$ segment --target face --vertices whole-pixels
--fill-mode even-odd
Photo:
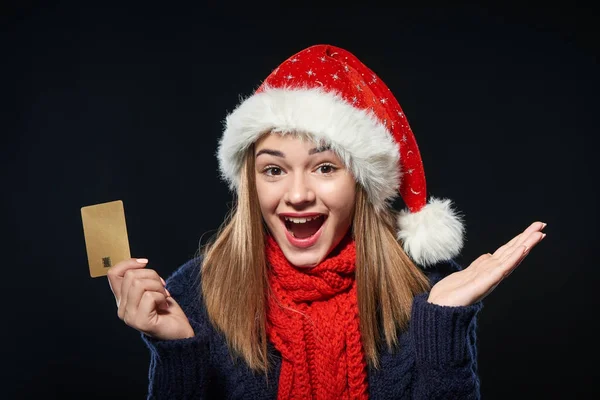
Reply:
[[[267,134],[256,143],[255,150],[256,185],[262,214],[268,228],[290,263],[298,267],[312,267],[320,263],[337,245],[348,231],[351,224],[355,201],[355,181],[353,177],[333,151],[317,147],[313,141],[291,135]]]

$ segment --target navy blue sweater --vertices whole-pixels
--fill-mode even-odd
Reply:
[[[229,353],[224,336],[213,327],[209,321],[200,293],[200,259],[193,259],[180,266],[167,280],[167,288],[186,314],[195,332],[195,337],[178,340],[158,340],[142,333],[142,339],[151,352],[147,399],[276,399],[281,359],[280,353],[269,342],[269,350],[273,366],[268,375],[253,373],[241,359],[234,360]],[[400,349],[390,353],[385,346],[380,351],[380,369],[368,369],[369,399],[480,399],[479,377],[477,372],[476,317],[483,304],[479,303],[466,307],[449,307],[435,305],[427,302],[427,294],[415,296],[409,328],[399,336]],[[447,261],[425,270],[433,284],[444,276],[461,268],[455,261]]]

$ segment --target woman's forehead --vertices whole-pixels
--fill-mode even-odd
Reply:
[[[265,148],[277,147],[279,148],[283,147],[297,149],[305,149],[309,150],[315,148],[320,151],[323,151],[329,148],[329,144],[324,139],[318,139],[313,135],[306,133],[293,132],[287,133],[271,132],[262,136],[255,144],[255,152]]]

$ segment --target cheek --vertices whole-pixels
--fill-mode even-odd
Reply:
[[[323,200],[329,209],[336,214],[341,221],[351,217],[355,200],[355,183],[353,179],[344,179],[344,180],[328,183],[323,189]]]
[[[258,177],[257,179],[256,188],[260,207],[264,217],[266,218],[268,214],[272,214],[278,205],[278,197],[276,192],[273,187],[271,187],[263,182],[258,181]]]

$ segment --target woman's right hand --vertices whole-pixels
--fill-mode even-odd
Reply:
[[[194,332],[184,312],[165,287],[165,282],[156,271],[145,268],[149,260],[132,258],[120,262],[110,268],[107,275],[110,287],[115,297],[118,310],[118,317],[128,325],[152,337],[162,340],[171,340],[188,338],[194,336]]]

